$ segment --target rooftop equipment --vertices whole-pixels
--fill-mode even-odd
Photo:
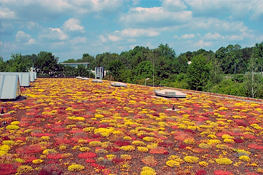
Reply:
[[[10,100],[18,98],[21,94],[20,84],[19,80],[19,76],[17,75],[11,75],[13,74],[5,75],[1,75],[0,73],[0,99],[3,100]]]
[[[29,72],[0,72],[0,75],[18,75],[19,77],[20,86],[24,87],[29,86],[30,86],[30,80],[34,79],[33,78],[32,76],[30,79],[30,75],[33,76],[35,76]]]

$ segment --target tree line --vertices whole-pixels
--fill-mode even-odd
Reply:
[[[247,47],[243,48],[238,44],[222,47],[215,51],[200,49],[196,51],[183,53],[177,56],[174,50],[167,44],[160,44],[157,48],[151,49],[141,46],[137,46],[128,51],[122,52],[120,54],[107,52],[93,56],[87,53],[83,54],[82,58],[76,59],[69,59],[63,63],[86,62],[90,62],[87,68],[81,65],[76,68],[69,67],[58,63],[58,58],[54,56],[51,52],[41,52],[37,54],[28,55],[12,54],[11,59],[5,62],[0,58],[0,71],[20,71],[18,72],[28,71],[33,65],[39,76],[52,77],[71,77],[78,76],[95,77],[91,71],[98,67],[104,67],[107,72],[105,79],[137,84],[158,85],[203,91],[250,97],[263,98],[262,82],[263,82],[262,74],[263,58],[263,42],[257,43],[252,47]],[[149,77],[149,80],[144,80]]]

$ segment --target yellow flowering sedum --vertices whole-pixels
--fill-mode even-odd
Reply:
[[[99,128],[94,130],[94,134],[98,134],[98,133],[102,135],[104,137],[108,137],[114,130],[114,128]]]
[[[68,148],[67,147],[63,145],[62,144],[59,148],[60,150],[64,150]]]
[[[12,140],[5,140],[1,143],[4,145],[12,145],[16,143]]]
[[[195,144],[195,139],[191,138],[188,138],[183,141],[185,144],[192,144],[190,145]]]
[[[80,147],[79,150],[83,152],[87,152],[90,151],[90,148],[88,147]]]
[[[199,162],[199,165],[204,167],[208,166],[208,163],[204,161],[200,161],[202,162]]]
[[[87,127],[83,129],[83,131],[88,132],[94,131],[95,129],[95,127]]]
[[[124,136],[123,139],[128,141],[132,140],[132,138],[128,136]]]
[[[228,165],[232,164],[232,161],[230,159],[226,158],[218,158],[220,159],[216,159],[216,163],[222,165]]]
[[[166,163],[167,166],[172,167],[176,167],[180,166],[180,162],[178,162],[174,160],[168,160]]]
[[[6,129],[9,130],[16,130],[20,128],[19,126],[15,125],[11,125],[13,124],[6,126]]]
[[[0,147],[0,157],[7,154],[10,149],[10,146],[8,145],[3,145],[1,146]]]
[[[103,144],[99,141],[91,141],[89,144],[89,146],[94,147],[98,147],[102,145]]]
[[[23,174],[28,173],[34,170],[31,166],[23,165],[17,168],[17,174]]]
[[[80,121],[84,121],[86,119],[83,117],[79,117],[71,116],[73,117],[68,117],[68,119],[73,120]]]
[[[204,143],[200,143],[199,146],[199,147],[204,149],[208,149],[212,148],[212,146],[208,144]]]
[[[148,148],[146,147],[137,147],[138,151],[141,152],[148,152]]]
[[[42,163],[44,161],[41,159],[36,159],[32,161],[32,163],[37,164]]]
[[[18,121],[15,121],[11,122],[11,125],[19,125],[21,123]]]
[[[122,150],[127,151],[131,151],[135,150],[135,147],[131,145],[127,145],[129,146],[123,146],[119,148]]]
[[[190,156],[185,156],[184,159],[185,162],[192,163],[198,163],[199,162],[199,158],[198,157]]]
[[[53,153],[57,153],[57,151],[53,149],[45,149],[43,152],[44,155],[47,155]]]
[[[242,155],[244,156],[240,156],[239,159],[245,161],[246,162],[250,162],[250,158],[248,156]]]
[[[138,146],[145,146],[146,144],[144,142],[140,141],[133,141],[132,144]]]
[[[116,155],[110,154],[105,156],[107,157],[107,159],[111,161],[112,159],[116,157]]]
[[[14,161],[20,163],[24,163],[26,161],[20,158],[15,158]]]
[[[48,136],[43,136],[42,135],[41,140],[49,140],[51,138]]]
[[[132,158],[132,156],[128,154],[122,154],[121,157],[121,159],[127,160],[131,160]]]
[[[144,137],[143,140],[146,141],[151,142],[155,140],[155,138],[153,137]]]
[[[68,165],[68,170],[71,171],[80,171],[84,169],[84,166],[83,166],[79,164],[73,164],[69,166]]]
[[[232,139],[224,139],[223,141],[226,143],[234,143],[236,142]]]
[[[95,118],[102,118],[105,117],[101,114],[95,114]]]
[[[156,175],[156,173],[154,169],[149,167],[143,167],[141,172],[140,175]]]
[[[209,140],[207,144],[212,145],[216,145],[221,143],[221,141],[216,139],[213,139]]]

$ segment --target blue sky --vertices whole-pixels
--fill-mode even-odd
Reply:
[[[0,53],[4,60],[10,59],[12,53],[20,53],[23,55],[37,53],[44,51],[52,52],[55,56],[59,57],[59,62],[72,58],[77,59],[82,57],[83,53],[88,53],[94,56],[103,52],[119,53],[133,49],[136,45],[147,47],[151,49],[158,47],[159,44],[167,44],[174,49],[177,55],[189,51],[195,51],[201,48],[215,51],[222,46],[226,47],[229,44],[239,44],[243,47],[250,47],[257,43],[263,42],[263,0],[0,0]]]

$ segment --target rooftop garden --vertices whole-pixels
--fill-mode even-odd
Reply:
[[[28,88],[22,88],[22,96],[27,96],[25,100],[20,101],[0,102],[0,106],[6,114],[0,115],[0,174],[35,174],[39,175],[56,174],[73,174],[77,175],[86,174],[131,174],[152,175],[156,174],[177,175],[191,174],[198,175],[242,175],[250,175],[263,174],[263,106],[261,102],[242,99],[229,98],[223,95],[218,96],[192,91],[185,91],[188,98],[180,99],[167,99],[154,97],[153,88],[129,84],[125,87],[112,87],[108,81],[101,83],[94,83],[90,80],[85,80],[65,78],[50,79],[40,78]],[[173,107],[180,110],[166,110]]]

